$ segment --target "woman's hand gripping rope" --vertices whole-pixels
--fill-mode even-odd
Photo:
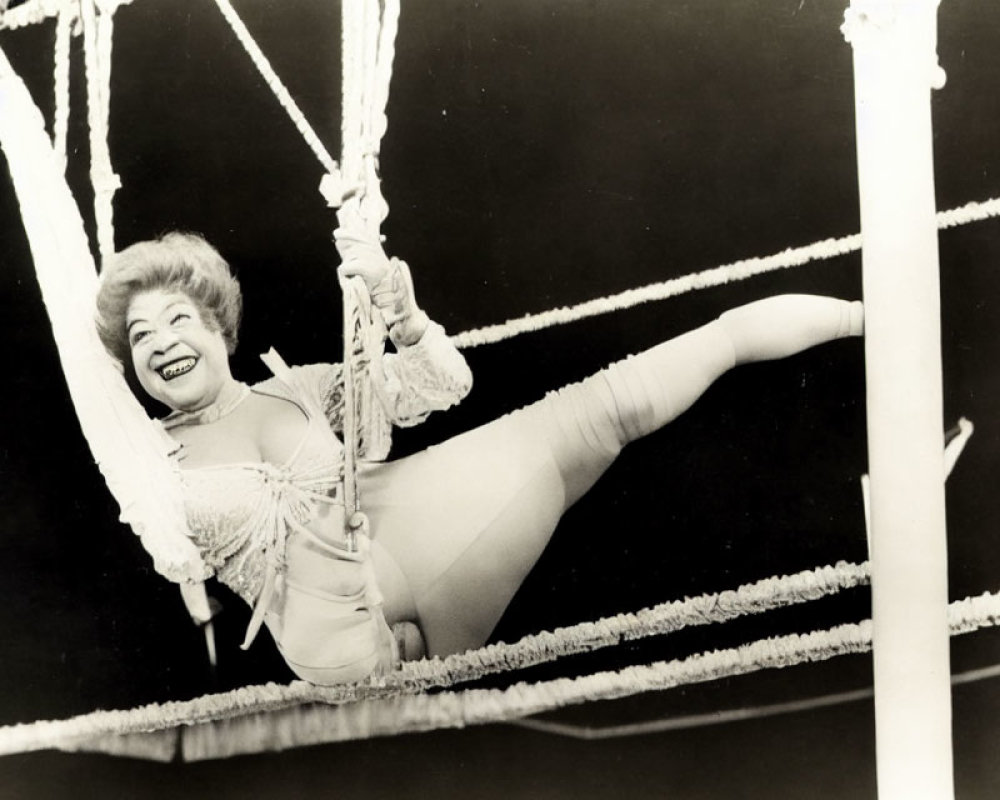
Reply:
[[[376,233],[369,231],[355,203],[347,203],[338,212],[339,226],[334,233],[335,243],[342,259],[338,272],[344,277],[362,277],[373,302],[380,311],[394,345],[409,346],[420,340],[429,321],[426,315],[416,304],[413,283],[408,266],[401,260],[387,257]]]

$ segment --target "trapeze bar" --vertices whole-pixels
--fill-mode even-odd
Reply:
[[[944,85],[936,54],[936,0],[853,0],[843,30],[854,51],[857,141],[861,215],[866,357],[869,465],[871,476],[873,622],[877,774],[879,798],[953,797],[949,644],[947,621],[947,562],[942,441],[942,393],[937,229],[935,215],[930,89]]]

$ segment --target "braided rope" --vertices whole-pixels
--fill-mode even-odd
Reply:
[[[393,65],[395,54],[395,43],[398,30],[398,23],[400,12],[400,0],[384,0],[385,4],[380,30],[372,106],[373,113],[372,124],[372,136],[379,142],[387,132],[388,122],[386,112]]]
[[[54,83],[55,109],[53,127],[54,150],[60,158],[65,172],[67,156],[68,121],[70,109],[70,82],[69,78],[70,64],[70,43],[73,23],[78,19],[75,6],[67,1],[58,13],[54,51]]]
[[[103,8],[98,15],[96,0],[81,0],[81,15],[83,22],[88,105],[88,119],[91,157],[91,181],[94,191],[94,202],[98,247],[103,260],[115,253],[113,203],[114,194],[121,185],[120,177],[114,172],[108,144],[109,126],[111,54],[113,26],[113,13]]]
[[[574,306],[558,308],[459,333],[452,338],[457,347],[466,348],[495,343],[527,333],[633,307],[648,302],[662,300],[697,290],[718,286],[778,270],[801,266],[817,260],[825,260],[857,251],[861,249],[861,234],[856,234],[838,238],[822,240],[805,246],[787,249],[772,255],[745,259],[683,276],[583,302]],[[1000,197],[981,202],[974,202],[937,214],[938,228],[947,229],[1000,216]]]
[[[338,163],[331,156],[279,77],[228,0],[215,0],[216,4],[255,66],[295,126],[327,172],[335,176],[339,175]]]
[[[399,12],[397,0],[354,0],[342,0],[342,176],[340,185],[321,184],[320,190],[331,206],[339,205],[349,192],[357,192],[356,202],[361,218],[373,236],[377,236],[380,225],[388,214],[388,207],[381,192],[378,170],[378,151],[387,126],[386,111]],[[344,490],[346,506],[352,511],[360,510],[361,505],[357,489],[358,460],[364,444],[373,445],[379,438],[386,419],[372,399],[368,370],[384,346],[385,328],[378,310],[367,301],[368,310],[362,314],[361,297],[368,294],[360,279],[353,279],[354,289],[340,277],[343,301],[344,334],[343,339],[344,415],[342,432],[344,440]],[[364,518],[348,514],[345,532],[347,541],[353,543],[356,525],[364,526]]]
[[[357,180],[361,170],[362,103],[363,69],[361,46],[364,30],[363,7],[362,0],[342,0],[342,97],[341,120],[342,148],[341,159],[342,171],[347,180]]]
[[[344,0],[342,7],[342,60],[342,157],[343,191],[359,190],[360,213],[374,232],[389,213],[381,192],[378,171],[378,157],[381,141],[387,129],[386,107],[388,100],[399,15],[399,0]]]

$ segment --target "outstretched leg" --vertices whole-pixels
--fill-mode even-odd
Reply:
[[[743,306],[698,329],[619,362],[581,382],[552,393],[534,404],[402,461],[373,466],[363,477],[362,494],[377,538],[404,574],[430,655],[442,655],[482,645],[548,541],[563,512],[592,486],[626,444],[658,429],[687,409],[715,380],[737,363],[782,357],[835,338],[862,333],[861,304],[813,296],[780,296]]]
[[[863,333],[863,308],[861,303],[810,295],[782,295],[757,301],[726,312],[720,318],[693,331],[618,362],[582,382],[549,395],[553,452],[565,480],[567,508],[588,490],[625,445],[662,427],[688,409],[715,380],[735,365],[786,357],[830,340]]]

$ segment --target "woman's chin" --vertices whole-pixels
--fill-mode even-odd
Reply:
[[[205,399],[205,393],[196,387],[187,387],[179,385],[173,386],[157,387],[156,393],[151,393],[153,397],[174,411],[180,411],[185,412],[196,411],[210,404],[210,401]]]

